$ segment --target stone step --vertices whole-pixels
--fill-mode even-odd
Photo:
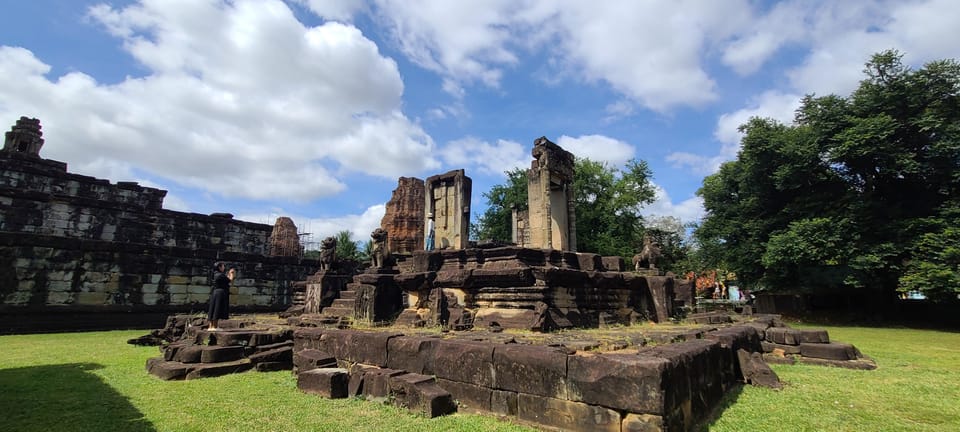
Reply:
[[[355,299],[356,297],[356,291],[352,290],[341,290],[339,294],[339,298],[342,299]]]
[[[339,308],[346,308],[353,309],[355,304],[355,299],[346,299],[340,298],[342,299],[335,299],[330,307]]]
[[[332,307],[325,308],[322,312],[322,316],[333,316],[351,318],[354,316],[354,311],[353,307],[348,308],[338,307]]]

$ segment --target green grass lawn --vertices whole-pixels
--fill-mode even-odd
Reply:
[[[142,331],[107,332],[11,336],[0,337],[0,431],[217,431],[221,430],[254,431],[514,431],[531,429],[484,416],[459,414],[430,420],[393,407],[355,399],[329,400],[299,392],[290,372],[248,373],[192,381],[164,382],[145,373],[145,359],[160,354],[156,347],[134,347],[124,342],[146,332]],[[773,365],[786,387],[780,391],[748,387],[730,394],[721,412],[707,428],[720,431],[943,431],[960,429],[960,333],[924,330],[846,327],[827,327],[833,339],[851,343],[876,360],[880,368],[870,372],[814,366]]]

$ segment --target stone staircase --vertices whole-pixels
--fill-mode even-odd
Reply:
[[[355,314],[356,292],[354,283],[349,283],[346,290],[341,290],[339,294],[339,298],[335,299],[332,304],[321,311],[321,316],[328,317],[336,317],[352,321]]]

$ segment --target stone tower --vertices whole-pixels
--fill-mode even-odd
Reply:
[[[44,143],[42,136],[40,121],[35,118],[21,117],[11,129],[11,131],[6,132],[3,151],[17,153],[39,157],[39,153]]]

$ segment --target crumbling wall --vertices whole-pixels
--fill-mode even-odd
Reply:
[[[415,251],[424,249],[425,185],[423,180],[411,177],[399,177],[397,188],[393,192],[391,198],[386,205],[385,213],[381,221],[381,228],[388,232],[388,250],[394,254],[409,254]]]

